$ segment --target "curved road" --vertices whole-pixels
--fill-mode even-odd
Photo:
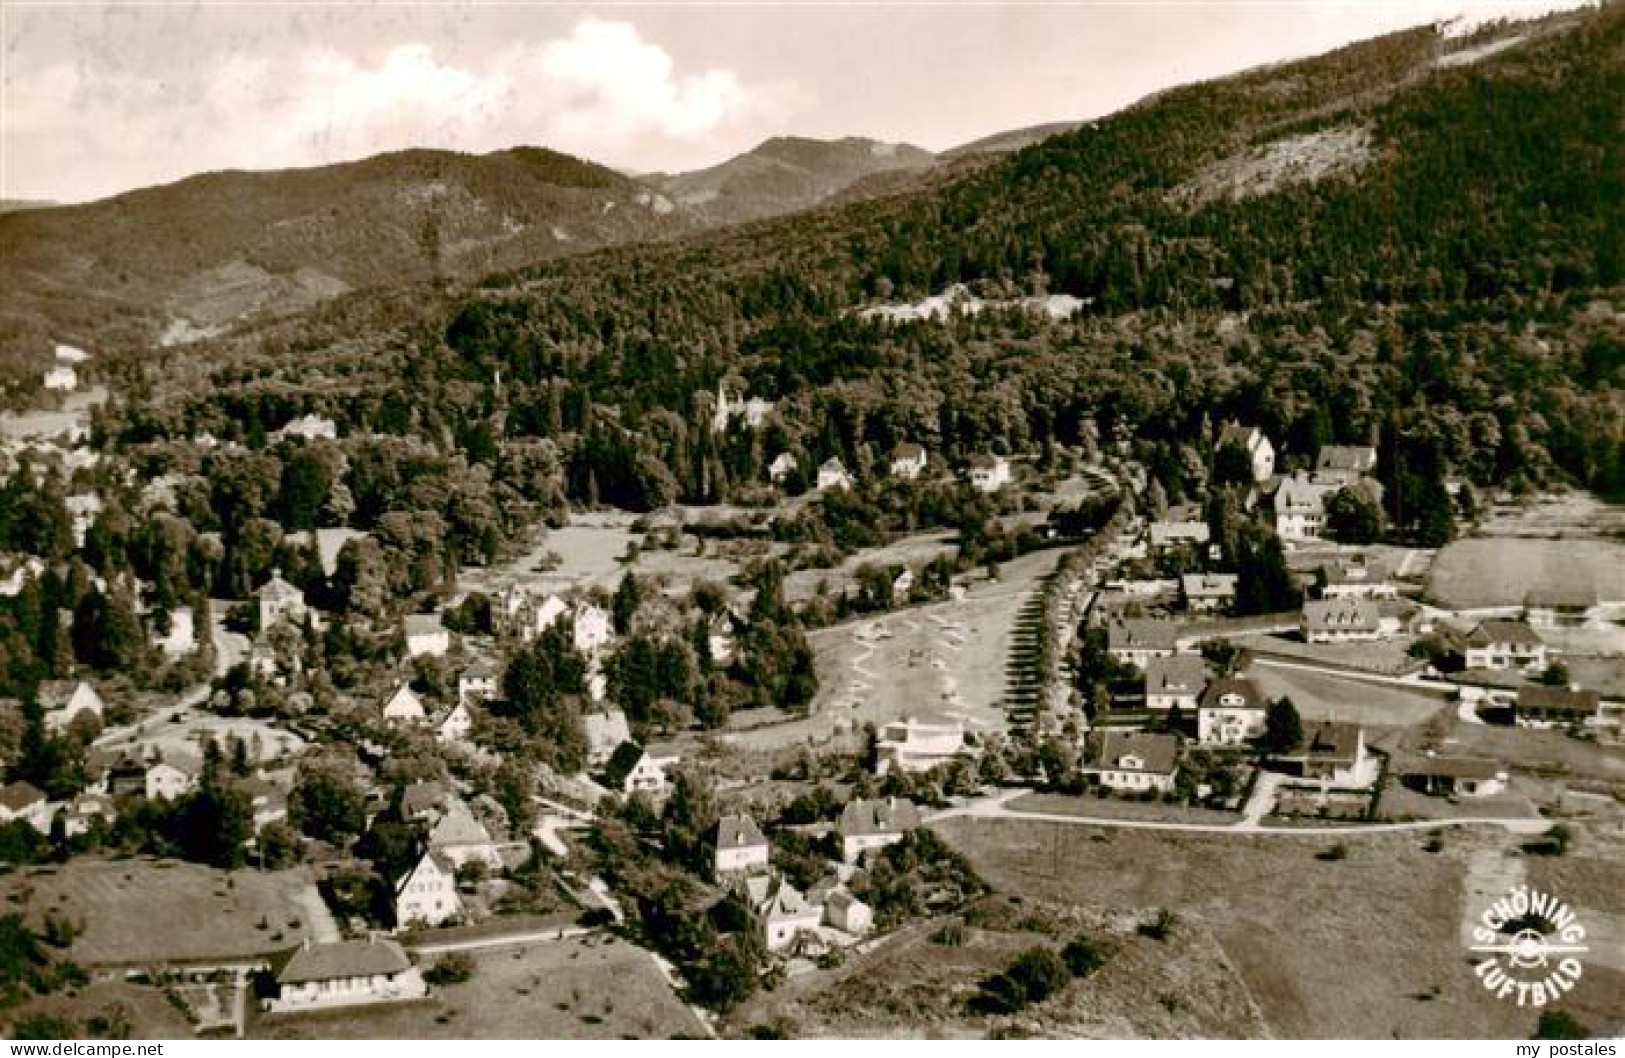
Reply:
[[[1049,822],[1084,826],[1194,833],[1248,835],[1272,835],[1306,837],[1349,836],[1426,831],[1444,827],[1479,826],[1499,827],[1511,833],[1532,835],[1543,833],[1553,824],[1540,818],[1460,818],[1402,822],[1293,827],[1267,826],[1247,820],[1231,824],[1184,823],[1092,817],[1011,809],[1007,802],[1031,791],[1017,789],[930,815],[923,820],[928,823],[955,818],[993,819]]]

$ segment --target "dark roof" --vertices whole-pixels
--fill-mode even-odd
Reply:
[[[838,826],[839,833],[844,837],[901,833],[916,827],[921,823],[917,807],[909,800],[892,797],[884,799],[850,801],[844,808]]]
[[[449,792],[443,783],[436,781],[421,781],[408,784],[402,792],[400,805],[402,815],[409,819],[423,812],[434,810],[443,810],[449,797]]]
[[[921,445],[911,442],[905,442],[898,445],[893,454],[893,460],[917,460],[925,455],[925,450]]]
[[[1241,708],[1263,709],[1265,705],[1264,697],[1260,689],[1252,680],[1241,677],[1230,677],[1215,681],[1207,687],[1199,702],[1199,708],[1220,708],[1220,698],[1226,695],[1239,695],[1243,700]],[[1225,706],[1233,708],[1237,706]]]
[[[767,845],[767,840],[754,820],[748,815],[728,815],[721,818],[717,824],[716,845],[719,850],[731,850]]]
[[[1592,715],[1598,711],[1600,696],[1596,690],[1573,690],[1563,687],[1553,687],[1541,685],[1527,685],[1519,689],[1516,707],[1521,710],[1539,710],[1549,712],[1561,712],[1579,715]]]
[[[1320,721],[1305,725],[1302,740],[1297,748],[1287,756],[1294,758],[1325,761],[1354,761],[1361,733],[1360,727],[1355,724],[1327,721]]]
[[[392,940],[372,938],[310,945],[293,950],[276,976],[277,983],[284,985],[378,975],[395,975],[410,969],[411,963],[401,946]]]
[[[1205,662],[1198,655],[1177,655],[1152,658],[1147,665],[1145,679],[1146,694],[1169,693],[1187,690],[1193,693],[1200,693],[1208,678]]]
[[[1154,649],[1171,651],[1176,649],[1180,631],[1180,626],[1165,621],[1141,619],[1116,620],[1108,626],[1108,649]]]
[[[1484,620],[1470,632],[1466,639],[1467,646],[1482,647],[1500,643],[1510,644],[1516,646],[1542,646],[1543,640],[1526,622],[1500,619]]]
[[[1598,597],[1595,588],[1555,588],[1548,587],[1530,589],[1525,596],[1524,603],[1526,607],[1561,609],[1589,609],[1597,605]]]
[[[621,743],[611,756],[605,767],[605,778],[613,785],[622,785],[644,756],[644,748],[635,742],[627,741]]]
[[[45,800],[44,793],[27,781],[17,781],[5,785],[0,791],[0,804],[10,811],[15,812]]]
[[[1486,779],[1493,778],[1505,770],[1500,764],[1492,760],[1460,757],[1429,757],[1417,759],[1407,763],[1400,769],[1402,774],[1407,776],[1476,779]]]
[[[1143,763],[1136,771],[1152,774],[1166,775],[1174,771],[1177,763],[1179,743],[1177,736],[1169,734],[1138,732],[1107,731],[1101,740],[1096,766],[1103,769],[1124,770],[1119,763],[1124,756],[1131,755],[1140,758]]]

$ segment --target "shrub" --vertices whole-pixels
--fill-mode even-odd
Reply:
[[[973,1000],[973,1006],[986,1013],[1013,1013],[1035,1003],[1042,1002],[1065,987],[1072,975],[1066,962],[1049,948],[1036,947],[1020,952],[1005,971],[983,981],[980,995]]]
[[[1579,1040],[1589,1038],[1589,1030],[1572,1015],[1565,1011],[1555,1010],[1546,1010],[1541,1013],[1533,1039],[1542,1040]]]
[[[947,947],[961,947],[965,941],[963,928],[959,922],[949,922],[933,933],[929,938],[932,943]]]
[[[1101,968],[1110,956],[1110,950],[1106,945],[1085,936],[1079,936],[1065,946],[1062,950],[1061,955],[1072,974],[1079,978],[1087,978]]]
[[[1323,861],[1334,862],[1346,859],[1348,854],[1347,846],[1338,842],[1329,848],[1316,853],[1316,858]]]
[[[475,964],[472,958],[462,953],[452,953],[443,957],[423,975],[425,982],[435,986],[442,986],[463,983],[471,979],[475,970]]]
[[[1139,924],[1138,933],[1156,941],[1163,942],[1170,936],[1177,921],[1176,916],[1170,911],[1166,909],[1161,909],[1152,921]]]

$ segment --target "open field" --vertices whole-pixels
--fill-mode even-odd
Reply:
[[[728,734],[728,742],[746,748],[775,748],[807,742],[824,743],[839,733],[908,716],[927,722],[962,722],[972,731],[1003,731],[1006,717],[997,704],[1003,697],[1011,631],[1019,609],[1041,577],[1053,568],[1057,552],[1038,552],[1002,565],[997,581],[983,581],[970,588],[963,600],[934,603],[814,631],[809,637],[816,654],[820,688],[811,716],[788,723]]]
[[[1562,732],[1459,722],[1453,722],[1439,747],[1441,753],[1484,756],[1508,762],[1512,770],[1554,778],[1579,778],[1625,784],[1625,748],[1578,740]]]
[[[1114,797],[1075,796],[1041,793],[1021,795],[1008,803],[1008,809],[1017,812],[1050,813],[1083,817],[1221,825],[1229,825],[1242,821],[1242,814],[1191,806],[1126,800]]]
[[[1591,493],[1573,491],[1558,495],[1543,495],[1526,504],[1494,504],[1475,526],[1475,534],[1480,536],[1567,537],[1600,537],[1625,532],[1625,507],[1604,502]]]
[[[1476,848],[1504,848],[1505,836],[1478,831],[1451,833],[1438,853],[1425,852],[1423,835],[1338,836],[1348,853],[1343,860],[1318,859],[1319,844],[1225,835],[1188,835],[959,819],[935,827],[1002,892],[1101,912],[1167,907],[1181,919],[1174,929],[1202,930],[1212,937],[1208,958],[1228,962],[1245,994],[1261,1013],[1265,1034],[1281,1037],[1526,1038],[1537,1015],[1492,998],[1478,983],[1458,935],[1464,904],[1465,863]],[[1625,1001],[1603,976],[1588,973],[1566,1005],[1592,1024],[1625,1013]]]
[[[157,988],[118,981],[92,982],[74,992],[35,998],[0,1015],[0,1032],[10,1037],[12,1025],[28,1016],[42,1014],[63,1018],[78,1025],[82,1034],[88,1035],[87,1022],[100,1018],[110,1022],[122,1017],[128,1028],[127,1039],[190,1039],[195,1030],[186,1016]]]
[[[798,975],[773,992],[761,994],[731,1019],[731,1034],[762,1022],[785,1018],[797,1038],[984,1038],[996,1033],[1064,1038],[1230,1038],[1255,1036],[1267,1031],[1242,986],[1204,927],[1192,924],[1159,943],[1135,932],[1135,916],[1107,915],[1015,897],[983,900],[977,910],[994,905],[993,914],[971,917],[978,925],[961,925],[963,943],[952,947],[931,941],[932,934],[946,922],[962,923],[968,915],[927,922],[889,938],[873,952],[853,957],[841,968]],[[1031,947],[1057,948],[1082,933],[1114,949],[1103,968],[1086,980],[1075,980],[1058,994],[1013,1016],[978,1013],[968,1006],[982,980],[1004,969],[1015,955]]]
[[[1548,540],[1511,537],[1477,538],[1454,541],[1439,552],[1429,576],[1426,598],[1451,610],[1521,605],[1529,589],[1594,589],[1601,601],[1625,601],[1625,545],[1597,539]]]
[[[163,753],[184,753],[200,758],[208,741],[215,740],[225,745],[234,737],[249,746],[250,758],[258,763],[298,757],[306,748],[305,740],[270,721],[246,717],[224,717],[186,707],[162,709],[139,723],[106,732],[94,742],[99,747],[117,750],[128,750],[139,756],[153,750]]]
[[[833,568],[799,570],[788,575],[785,580],[784,590],[787,601],[798,603],[813,598],[821,581],[826,582],[831,593],[838,594],[856,583],[856,570],[865,564],[880,567],[899,565],[922,565],[940,556],[957,553],[956,533],[944,531],[918,534],[899,539],[883,547],[861,550]]]
[[[1403,689],[1362,680],[1256,663],[1246,671],[1268,698],[1290,697],[1304,720],[1334,720],[1372,725],[1409,727],[1423,723],[1440,711],[1453,711],[1454,707],[1440,699]]]
[[[337,935],[307,868],[264,873],[250,870],[228,872],[181,862],[144,859],[91,861],[82,859],[60,868],[30,868],[5,877],[1,884],[8,902],[40,916],[52,910],[82,927],[70,951],[73,960],[88,967],[242,960],[298,945],[304,938],[331,939]]]
[[[473,954],[476,968],[471,981],[438,989],[428,1001],[299,1015],[262,1017],[249,1028],[253,1037],[279,1039],[591,1039],[697,1037],[706,1033],[696,1016],[675,996],[648,952],[613,938],[582,938]]]
[[[109,393],[105,387],[98,385],[66,395],[60,410],[37,409],[22,413],[0,412],[0,439],[52,438],[77,425],[89,425],[89,409],[106,402]]]
[[[1408,649],[1415,640],[1414,636],[1396,636],[1375,642],[1332,644],[1310,644],[1297,637],[1276,634],[1238,636],[1232,640],[1236,645],[1280,656],[1347,667],[1382,675],[1402,675],[1423,667],[1423,662],[1409,656]]]

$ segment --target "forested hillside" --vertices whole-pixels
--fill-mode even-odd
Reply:
[[[528,437],[552,441],[568,498],[643,507],[736,496],[784,449],[808,465],[837,454],[862,473],[900,441],[914,439],[953,462],[981,449],[1040,453],[1053,443],[1089,445],[1126,428],[1173,500],[1202,474],[1211,424],[1238,415],[1283,438],[1288,469],[1327,442],[1383,441],[1402,529],[1407,483],[1435,491],[1447,475],[1501,487],[1565,481],[1621,492],[1621,267],[1625,16],[1610,9],[1451,40],[1427,28],[1349,47],[1326,57],[1178,90],[929,189],[671,243],[615,250],[494,277],[466,296],[347,299],[300,320],[209,347],[180,374],[147,373],[163,400],[128,410],[126,438],[178,437],[200,428],[252,438],[298,411],[325,410],[345,429],[416,433],[438,445],[485,451]],[[1062,292],[1084,299],[1084,309],[1062,323],[1012,309],[944,323],[882,323],[853,313],[864,304],[911,300],[959,282],[987,298]],[[722,380],[780,404],[765,430],[710,433],[711,395]],[[1477,49],[1496,36],[1519,42],[1480,59]]]

